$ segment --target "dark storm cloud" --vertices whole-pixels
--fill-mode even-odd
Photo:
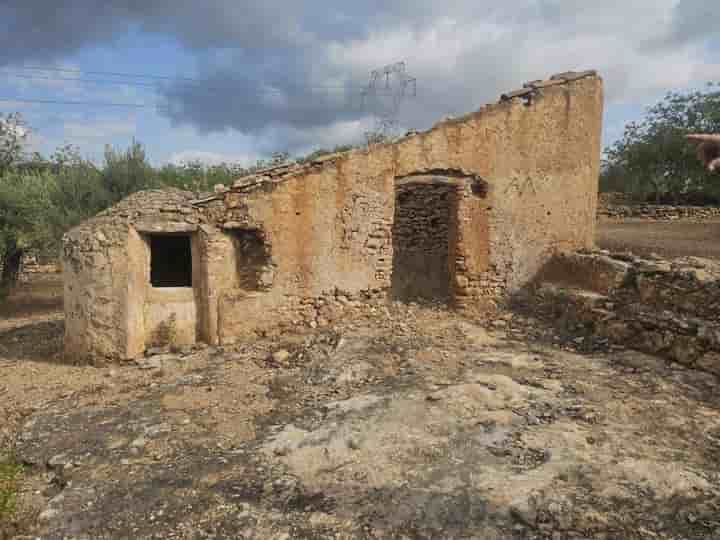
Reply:
[[[0,3],[0,66],[18,64],[28,60],[54,60],[76,51],[89,44],[106,42],[122,31],[121,25],[126,24],[126,19],[118,20],[114,15],[112,7],[104,8],[100,2],[73,1],[61,3],[45,2],[41,0],[22,0]]]
[[[311,57],[296,53],[268,64],[259,58],[255,61],[248,62],[244,54],[234,63],[236,68],[206,67],[201,73],[202,85],[175,84],[166,86],[163,91],[168,107],[167,115],[176,122],[189,121],[202,131],[209,131],[238,128],[247,133],[257,133],[267,126],[282,123],[295,126],[316,127],[353,119],[363,115],[360,81],[356,81],[356,85],[346,79],[334,83],[324,76],[313,82],[306,72],[313,70]]]
[[[233,128],[249,133],[256,133],[269,126],[280,124],[303,128],[311,128],[361,118],[367,114],[360,106],[360,88],[367,80],[371,64],[354,74],[348,72],[348,66],[334,64],[327,59],[327,45],[366,39],[371,33],[402,25],[414,31],[426,27],[439,12],[437,3],[430,0],[367,0],[363,2],[264,0],[219,0],[199,2],[195,0],[137,0],[123,1],[69,0],[49,3],[45,0],[11,0],[0,5],[0,21],[5,21],[7,31],[0,33],[0,66],[20,65],[27,62],[59,61],[87,46],[106,45],[132,29],[172,37],[198,58],[200,85],[191,87],[183,83],[163,87],[169,118],[178,123],[189,123],[207,132]],[[475,2],[450,0],[444,7],[445,11],[487,13],[489,8],[478,8]]]
[[[103,43],[125,33],[134,25],[146,31],[166,34],[174,37],[190,49],[233,47],[247,49],[304,46],[317,42],[362,38],[370,29],[386,27],[402,21],[421,26],[441,14],[486,14],[494,10],[479,2],[452,0],[443,4],[430,0],[367,0],[363,2],[342,2],[326,0],[299,1],[295,0],[161,0],[66,0],[60,1],[34,0],[4,0],[0,5],[0,22],[4,28],[0,35],[0,65],[15,64],[28,60],[58,59],[83,47]]]

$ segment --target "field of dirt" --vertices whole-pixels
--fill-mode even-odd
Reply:
[[[529,314],[509,313],[487,322],[465,318],[439,307],[395,304],[362,307],[333,327],[264,338],[232,348],[205,347],[153,356],[134,363],[97,368],[67,366],[60,362],[62,323],[55,285],[43,280],[27,286],[5,306],[0,325],[0,453],[10,451],[29,468],[20,489],[17,514],[0,526],[0,535],[24,534],[51,539],[156,538],[351,539],[355,538],[520,539],[720,539],[720,382],[714,376],[671,366],[645,355],[561,335]]]
[[[710,258],[720,258],[720,221],[679,221],[661,222],[644,219],[627,219],[620,221],[606,221],[598,223],[597,236],[598,247],[614,251],[631,251],[639,255],[648,255],[655,253],[667,258],[686,256],[696,256]]]

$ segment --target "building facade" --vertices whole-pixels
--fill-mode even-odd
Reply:
[[[138,192],[67,233],[63,247],[66,327],[65,350],[70,361],[101,363],[107,360],[134,358],[155,345],[225,344],[241,340],[265,328],[322,317],[314,300],[332,295],[350,298],[361,293],[389,295],[400,300],[435,299],[461,309],[488,309],[529,282],[553,253],[593,247],[603,112],[603,81],[593,72],[559,74],[546,81],[534,81],[469,115],[442,121],[426,132],[408,134],[399,141],[322,157],[316,161],[260,171],[204,197],[174,189]]]

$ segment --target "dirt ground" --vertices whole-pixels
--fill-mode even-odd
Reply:
[[[697,256],[709,258],[720,258],[720,221],[684,221],[660,222],[643,219],[628,219],[620,221],[605,221],[598,224],[597,237],[597,243],[599,247],[613,251],[632,251],[639,255],[647,255],[654,253],[668,258],[684,256]]]
[[[48,539],[158,538],[319,539],[387,538],[410,539],[720,539],[720,381],[710,375],[671,366],[655,358],[562,335],[529,314],[509,313],[488,322],[465,318],[439,307],[394,304],[360,308],[337,326],[265,338],[233,348],[202,348],[153,356],[136,363],[97,368],[66,366],[60,362],[62,327],[55,277],[26,286],[5,306],[0,324],[0,453],[10,451],[27,466],[16,516],[0,526],[0,537],[25,534]]]

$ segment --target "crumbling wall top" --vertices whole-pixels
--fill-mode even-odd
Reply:
[[[310,174],[321,170],[354,152],[367,152],[371,149],[358,148],[342,152],[328,154],[307,162],[286,164],[259,170],[239,178],[229,187],[218,185],[215,194],[192,201],[194,205],[202,205],[214,200],[222,199],[225,192],[248,193],[263,189],[272,189],[275,184],[281,183],[293,177]],[[597,79],[598,75],[595,70],[577,71],[564,72],[552,75],[549,79],[526,82],[521,89],[501,94],[498,104],[487,105],[474,112],[458,118],[447,118],[437,123],[425,132],[410,131],[400,140],[384,145],[391,145],[396,144],[410,137],[422,136],[450,122],[460,122],[468,120],[475,115],[484,113],[490,108],[516,99],[528,104],[545,89],[570,84],[576,81],[592,77]]]
[[[82,223],[67,233],[66,237],[74,237],[89,233],[99,228],[111,229],[120,228],[125,228],[130,224],[137,223],[144,220],[159,221],[185,221],[198,210],[189,203],[197,198],[198,194],[174,188],[158,189],[145,190],[134,193],[123,199],[116,204]]]

